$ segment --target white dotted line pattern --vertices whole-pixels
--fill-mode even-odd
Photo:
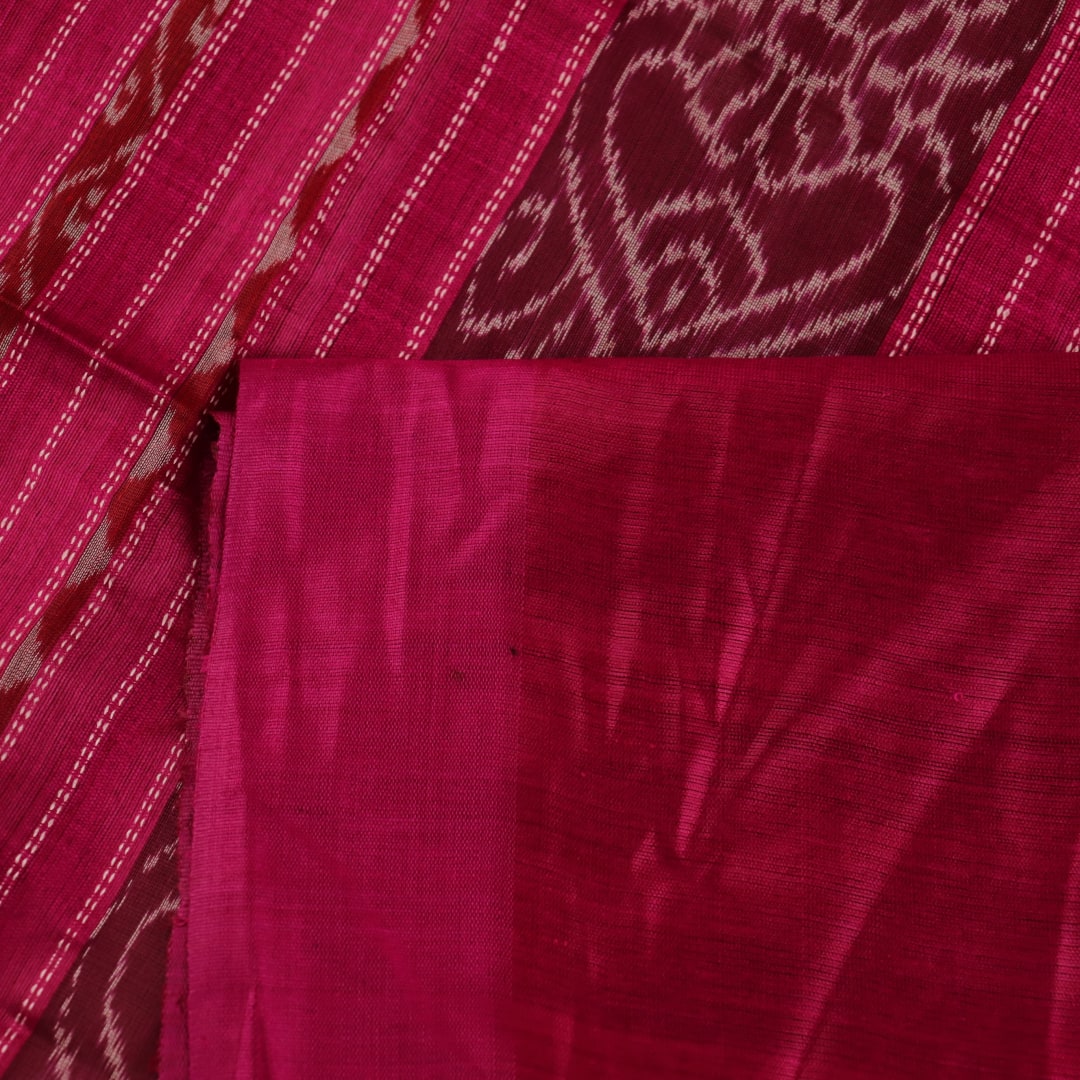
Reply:
[[[56,974],[65,955],[74,951],[80,946],[83,934],[115,879],[137,843],[151,815],[176,774],[178,762],[184,746],[184,740],[182,736],[170,749],[163,765],[155,777],[136,816],[98,883],[79,911],[72,926],[65,931],[52,955],[29,990],[0,1040],[0,1070],[7,1064],[5,1060],[21,1034],[29,1030],[34,1013],[45,990]]]
[[[45,465],[77,414],[95,377],[102,358],[116,345],[146,304],[209,211],[248,143],[299,66],[336,2],[331,0],[317,10],[289,59],[249,118],[197,203],[195,209],[162,254],[154,271],[143,283],[121,318],[95,350],[72,396],[24,479],[14,503],[0,523],[0,545],[4,541],[43,474]]]
[[[270,294],[253,323],[248,335],[249,342],[256,342],[267,326],[270,317],[280,304],[286,290],[313,247],[314,241],[342,191],[376,135],[393,111],[432,41],[449,7],[449,0],[441,0],[425,28],[421,37],[410,51],[406,64],[396,81],[393,92],[383,104],[377,116],[365,129],[363,134],[348,151],[348,155],[332,182],[312,224],[303,236],[287,266],[279,276]],[[247,350],[240,350],[238,354],[247,355]]]
[[[317,9],[292,53],[244,125],[184,224],[162,254],[153,272],[143,283],[121,318],[94,352],[106,353],[116,345],[149,300],[213,205],[248,144],[298,69],[336,4],[338,0],[328,0]]]
[[[1066,352],[1074,353],[1080,350],[1080,324],[1078,324],[1065,347]]]
[[[1080,12],[1075,10],[1051,59],[1020,111],[1016,115],[993,163],[981,182],[973,198],[965,205],[963,215],[941,252],[936,265],[889,352],[890,356],[906,354],[911,348],[918,330],[923,326],[956,260],[1008,168],[1024,135],[1039,112],[1075,47],[1080,25]]]
[[[198,429],[192,428],[170,465],[163,473],[143,510],[136,518],[125,541],[110,562],[107,551],[103,554],[108,570],[99,583],[91,600],[82,610],[74,625],[62,641],[58,643],[48,661],[40,671],[0,741],[0,765],[6,761],[25,727],[26,721],[40,701],[57,671],[87,628],[103,607],[106,596],[137,547],[154,512],[178,474],[180,468],[194,445]],[[102,523],[101,530],[107,529],[107,523]]]
[[[356,278],[344,303],[331,321],[315,351],[315,357],[325,357],[355,310],[375,270],[381,262],[401,225],[410,212],[420,194],[455,141],[495,68],[526,8],[528,0],[515,0],[510,11],[496,35],[479,71],[458,106],[445,133],[432,150],[388,221]]]
[[[69,139],[53,159],[49,167],[39,180],[20,212],[11,222],[0,240],[0,255],[6,254],[11,245],[37,211],[41,202],[52,189],[58,175],[74,153],[96,118],[114,96],[119,84],[137,52],[144,44],[153,27],[157,25],[173,0],[158,0],[112,68],[105,83],[95,96]]]
[[[1026,256],[996,312],[977,351],[986,354],[994,347],[1020,293],[1026,285],[1034,269],[1039,263],[1049,243],[1072,203],[1080,186],[1080,163],[1070,175],[1060,196],[1033,245],[1031,252]]]
[[[582,59],[589,40],[599,29],[601,17],[607,7],[606,3],[598,8],[577,42],[528,137],[520,148],[509,170],[471,228],[462,246],[455,255],[399,355],[400,359],[409,359],[417,354],[435,315],[470,254],[487,229],[491,220],[522,171],[572,80],[574,71]]]
[[[304,157],[279,201],[281,215],[272,215],[264,224],[246,258],[236,269],[218,302],[207,315],[199,332],[182,357],[174,372],[178,377],[206,347],[229,307],[234,302],[241,287],[270,243],[310,171],[316,164],[346,115],[361,95],[369,78],[399,30],[412,5],[412,0],[399,0],[392,17],[358,75],[321,130],[319,138]],[[231,360],[234,343],[230,342],[225,355],[218,360],[218,366]]]
[[[114,189],[104,207],[87,228],[61,271],[31,307],[35,314],[42,314],[55,304],[96,246],[145,171],[150,159],[167,139],[182,109],[206,74],[211,64],[232,35],[243,16],[252,4],[252,0],[239,0],[236,6],[205,48],[186,79],[182,90],[165,109],[153,133],[142,145],[120,184]],[[6,386],[34,332],[34,324],[29,323],[18,347],[13,347],[0,373],[0,391]]]
[[[194,563],[172,599],[150,642],[127,675],[114,692],[83,746],[63,783],[52,799],[47,810],[19,852],[8,866],[0,886],[0,906],[4,903],[30,863],[85,776],[87,770],[118,712],[145,674],[167,638],[184,603],[191,594],[195,580]]]
[[[50,69],[63,45],[77,22],[88,6],[89,0],[80,0],[68,13],[30,78],[24,86],[0,126],[0,141],[6,138],[25,109],[36,89]]]
[[[130,468],[138,450],[153,428],[159,410],[186,371],[198,350],[204,345],[209,329],[231,301],[227,291],[226,297],[204,321],[203,328],[155,395],[127,447],[100,488],[76,533],[47,582],[38,591],[30,608],[11,630],[0,653],[7,662],[17,641],[27,633],[64,579],[78,553],[83,547],[108,499],[124,472]],[[325,138],[329,138],[350,106],[350,98],[355,95],[397,32],[398,25],[407,14],[411,0],[400,0],[393,17],[347,95],[320,134]],[[279,205],[287,206],[301,186],[304,173],[319,156],[323,148],[318,143],[309,150]],[[273,233],[273,215],[257,238],[246,260],[232,277],[230,288],[242,273],[244,277],[257,258],[259,249]],[[9,726],[0,747],[0,763],[6,758],[14,741],[25,726],[25,718]],[[97,607],[84,612],[91,618],[99,608],[120,567],[116,565],[105,580]],[[30,695],[23,706],[27,713],[37,699],[37,695]],[[174,463],[177,469],[186,454],[178,457]],[[163,489],[154,494],[160,499]],[[61,644],[57,655],[63,656]],[[23,682],[34,677],[30,673]]]

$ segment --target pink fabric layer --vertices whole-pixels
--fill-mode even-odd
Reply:
[[[794,1077],[1071,1076],[1080,1057],[1078,924],[1080,544],[1080,371],[1059,357],[1031,355],[980,359],[518,363],[245,362],[224,510],[224,544],[198,746],[188,932],[192,1076]]]
[[[490,1020],[510,992],[514,749],[517,725],[519,660],[506,644],[520,639],[520,562],[514,557],[520,530],[530,400],[527,385],[492,370],[454,373],[410,365],[320,369],[307,391],[296,393],[296,366],[253,364],[244,385],[231,457],[223,554],[198,745],[188,927],[190,1067],[193,1077],[508,1075],[513,1050]]]

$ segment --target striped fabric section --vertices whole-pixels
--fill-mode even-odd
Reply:
[[[1034,348],[1049,351],[1080,351],[1080,321],[1075,263],[1080,240],[1080,219],[1076,204],[1080,179],[1080,4],[1069,2],[1026,83],[999,127],[978,171],[929,254],[880,351],[892,355],[946,351],[1005,352]]]
[[[10,43],[22,83],[8,81],[10,139],[40,123],[46,132],[15,165],[1,196],[0,389],[5,466],[0,477],[0,746],[0,934],[16,946],[0,955],[0,1068],[10,1061],[122,886],[175,783],[184,746],[179,685],[194,569],[193,496],[203,417],[237,356],[253,349],[288,351],[310,341],[330,349],[419,351],[539,151],[620,3],[535,0],[462,4],[449,0],[178,0],[173,4],[79,2],[20,18]],[[89,59],[91,18],[110,47]]]
[[[224,8],[225,0],[179,0],[166,14],[137,57],[32,218],[9,243],[8,239],[20,223],[17,216],[5,232],[4,255],[0,270],[0,289],[14,305],[3,312],[0,336],[6,343],[20,319],[20,307],[37,300],[74,245],[82,236],[104,196],[116,185],[160,115],[166,125],[173,113],[162,114],[164,104],[207,41]],[[220,42],[201,59],[206,63],[220,50]],[[6,361],[4,382],[9,378],[14,359]]]
[[[110,103],[115,124],[129,95],[123,87],[144,84],[148,74],[161,70],[167,52],[178,47],[176,15],[185,6],[182,0],[154,0],[149,4],[112,4],[96,0],[72,4],[70,0],[45,4],[8,5],[3,15],[2,69],[0,75],[0,148],[4,154],[5,182],[0,191],[0,253],[4,253],[32,217]],[[203,19],[186,30],[196,48],[209,25]]]

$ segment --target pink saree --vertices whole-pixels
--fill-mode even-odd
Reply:
[[[922,1077],[1080,1077],[1080,733],[1077,729],[1080,451],[1076,231],[1079,6],[1073,3],[629,0],[304,2],[59,0],[3,13],[0,77],[0,416],[0,1070],[8,1077]]]

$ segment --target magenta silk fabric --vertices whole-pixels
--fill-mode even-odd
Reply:
[[[774,0],[45,0],[0,10],[0,1074],[11,1080],[256,1080],[298,1077],[823,1080],[990,1076],[1080,1080],[1080,366],[1080,0]]]
[[[519,726],[520,561],[516,559],[531,395],[523,378],[471,369],[434,381],[411,366],[326,367],[300,395],[281,393],[291,368],[248,362],[228,471],[224,537],[196,760],[187,962],[191,1077],[513,1075],[512,1049],[491,1021],[510,993],[514,738]]]
[[[995,359],[666,361],[565,364],[244,361],[236,422],[216,483],[225,526],[197,748],[188,940],[191,1076],[872,1077],[1072,1075],[1079,1060],[1076,842],[1080,821],[1080,577],[1075,556],[1080,538],[1080,374],[1070,360],[1036,354]]]

